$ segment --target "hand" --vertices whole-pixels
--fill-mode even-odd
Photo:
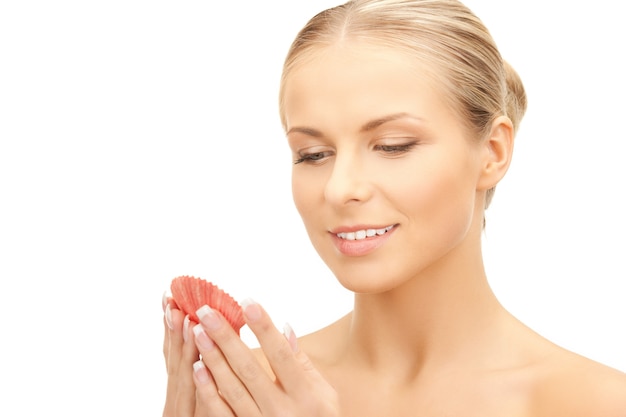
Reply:
[[[194,342],[190,327],[189,317],[179,310],[172,299],[164,297],[163,301],[165,334],[163,348],[168,377],[166,399],[162,417],[191,417],[195,415],[196,397],[196,390],[193,380],[193,363],[199,359],[199,354]]]
[[[295,335],[289,329],[284,336],[277,330],[262,307],[254,302],[246,302],[244,306],[244,315],[248,326],[256,336],[274,374],[274,378],[267,373],[253,352],[247,347],[220,313],[205,306],[197,311],[201,323],[193,327],[194,339],[202,360],[194,363],[194,380],[196,387],[196,415],[201,416],[239,417],[316,416],[331,417],[339,415],[338,397],[336,392],[314,367],[305,353],[298,349]]]

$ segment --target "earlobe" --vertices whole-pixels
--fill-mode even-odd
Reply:
[[[510,165],[514,146],[514,131],[512,123],[508,117],[501,116],[494,120],[490,133],[483,143],[484,148],[481,174],[478,186],[478,190],[488,190],[496,186],[499,181],[504,177]]]

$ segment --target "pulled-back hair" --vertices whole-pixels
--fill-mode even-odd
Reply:
[[[462,118],[469,129],[479,139],[489,133],[493,121],[500,116],[508,116],[516,132],[525,112],[527,102],[523,84],[514,69],[503,60],[490,33],[480,20],[465,6],[457,0],[351,0],[344,4],[324,11],[313,17],[298,34],[289,50],[284,64],[280,88],[279,105],[282,124],[286,125],[284,110],[284,89],[291,71],[312,56],[314,52],[337,43],[355,40],[397,50],[408,54],[435,71],[432,75],[441,82],[446,92],[445,97]],[[494,189],[487,191],[486,206],[490,204]]]

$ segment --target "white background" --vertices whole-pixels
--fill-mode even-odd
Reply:
[[[280,327],[287,320],[300,335],[321,327],[350,309],[350,297],[324,268],[309,244],[291,200],[289,178],[291,160],[277,115],[277,88],[283,57],[297,31],[311,15],[338,2],[293,0],[223,2],[193,1],[21,1],[0,2],[0,276],[1,282],[0,415],[143,416],[160,415],[166,379],[161,355],[162,327],[161,296],[172,278],[185,273],[211,279],[238,299],[252,296],[268,309]],[[487,23],[506,58],[515,66],[526,84],[530,105],[518,137],[515,160],[488,213],[485,252],[488,273],[496,294],[513,313],[539,332],[563,346],[626,371],[625,243],[624,158],[626,96],[623,42],[626,32],[615,1],[601,0],[579,6],[570,1],[508,1],[468,0],[467,4]]]

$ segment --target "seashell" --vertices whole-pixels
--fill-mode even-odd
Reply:
[[[189,315],[190,320],[199,323],[199,319],[196,314],[197,309],[204,305],[208,305],[215,310],[220,312],[238,334],[245,323],[242,307],[231,296],[216,285],[201,278],[184,275],[173,279],[170,286],[172,297],[176,304],[185,314]]]

